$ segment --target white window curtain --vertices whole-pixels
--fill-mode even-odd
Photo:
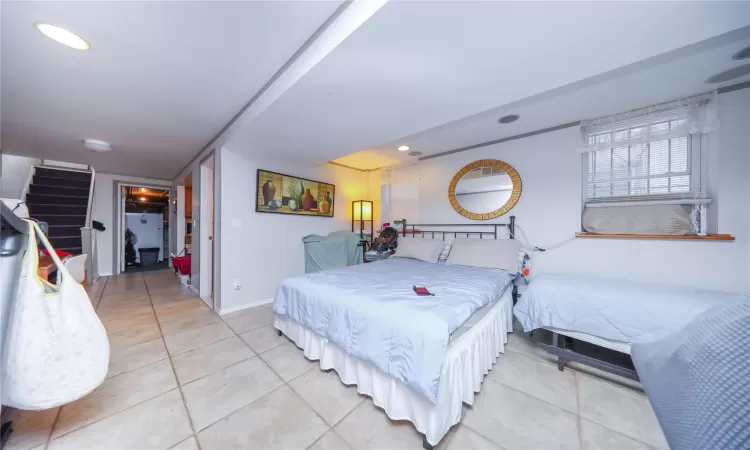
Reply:
[[[411,223],[418,223],[419,197],[419,170],[417,164],[409,166],[391,166],[380,169],[381,178],[380,223],[389,222],[393,225],[395,220],[406,219]]]
[[[717,104],[717,91],[660,104],[616,115],[582,122],[581,127],[583,138],[583,144],[579,151],[583,153],[638,145],[698,134],[706,134],[719,128]]]
[[[585,173],[583,227],[585,231],[601,233],[644,234],[685,234],[702,233],[705,229],[704,205],[711,201],[706,194],[705,135],[719,128],[716,91],[615,115],[582,122],[582,146],[578,149],[583,155]]]
[[[391,222],[391,188],[395,181],[395,166],[390,166],[388,167],[384,167],[380,169],[381,181],[381,192],[380,198],[381,202],[380,209],[380,223]]]

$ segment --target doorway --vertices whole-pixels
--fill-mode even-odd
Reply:
[[[117,186],[119,197],[117,212],[118,216],[117,241],[117,273],[130,273],[169,269],[169,204],[170,190],[165,187],[133,185],[122,183]]]
[[[193,218],[193,210],[192,173],[188,173],[181,181],[183,183],[176,186],[176,237],[177,245],[176,250],[177,256],[187,256],[192,254]]]
[[[200,221],[203,230],[199,233],[200,245],[199,255],[200,259],[199,273],[200,277],[199,289],[200,297],[215,311],[214,288],[215,254],[214,221],[215,176],[214,178],[215,156],[214,153],[200,163]]]

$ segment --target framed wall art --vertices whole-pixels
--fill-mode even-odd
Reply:
[[[335,185],[260,169],[257,172],[256,212],[260,212],[327,217],[334,217]]]

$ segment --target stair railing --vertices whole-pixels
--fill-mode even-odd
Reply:
[[[88,200],[86,217],[85,226],[91,227],[92,223],[93,207],[93,201],[95,182],[95,171],[92,165],[88,167],[91,172],[91,179],[90,183],[89,196]]]
[[[26,196],[29,190],[30,185],[32,184],[33,178],[35,174],[36,166],[32,165],[29,170],[29,172],[26,183],[19,198],[21,200],[25,202],[26,200]]]
[[[94,209],[94,199],[95,171],[93,166],[87,166],[91,173],[90,185],[88,199],[86,217],[84,227],[81,228],[82,252],[89,256],[86,260],[86,284],[91,285],[95,282],[99,275],[95,273],[96,263],[96,233],[92,230],[92,225]]]

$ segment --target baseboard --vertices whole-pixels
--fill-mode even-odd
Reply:
[[[273,303],[273,298],[264,299],[248,303],[238,306],[230,308],[222,308],[218,311],[219,315],[225,315],[229,314],[246,309]]]
[[[99,273],[98,277],[108,277],[113,276],[113,273],[111,272],[106,272],[104,273]]]
[[[192,285],[188,285],[189,288],[192,292],[196,293],[194,294],[200,298],[200,294],[198,290],[191,284]]]

